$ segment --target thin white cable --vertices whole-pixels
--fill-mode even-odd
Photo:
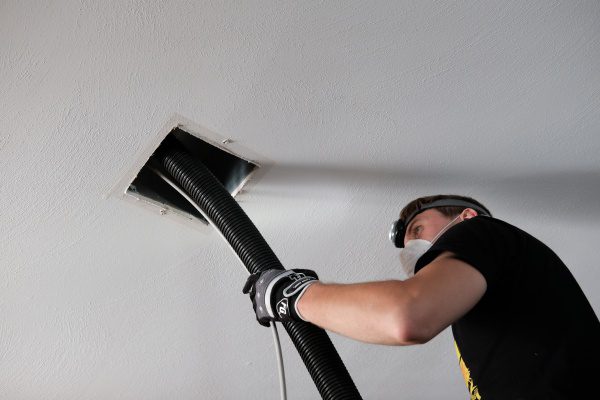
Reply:
[[[213,226],[217,232],[222,238],[225,242],[229,244],[228,240],[224,236],[222,233],[216,226],[211,219],[196,203],[189,195],[174,182],[172,180],[156,169],[152,167],[149,168],[155,173],[174,189],[181,195]],[[231,249],[236,256],[240,262],[244,266],[244,270],[249,274],[251,273],[245,268],[245,265],[237,253],[233,249],[230,245]]]
[[[271,322],[270,325],[273,336],[278,368],[280,389],[281,400],[287,400],[287,393],[283,360],[281,347],[278,333],[275,322]],[[189,195],[174,182],[158,170],[152,167],[149,168],[180,194],[211,224],[226,243],[229,243],[222,233],[208,216],[196,203]],[[236,253],[230,245],[231,249],[243,266],[245,271],[250,274],[245,265],[237,253]]]
[[[286,386],[284,366],[282,354],[281,346],[277,329],[275,322],[271,322],[270,325],[273,336],[274,343],[275,347],[278,366],[279,377],[280,387],[280,395],[282,400],[287,400],[287,390]]]

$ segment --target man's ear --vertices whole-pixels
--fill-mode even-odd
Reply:
[[[478,215],[477,211],[471,208],[466,208],[466,209],[462,211],[460,216],[462,221],[463,220],[464,220],[472,218]]]

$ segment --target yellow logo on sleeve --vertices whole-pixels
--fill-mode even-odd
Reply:
[[[478,387],[474,384],[473,380],[470,376],[470,372],[465,363],[462,357],[458,346],[455,341],[455,347],[457,355],[459,361],[459,365],[468,390],[470,395],[470,400],[481,400],[482,398],[478,391]]]

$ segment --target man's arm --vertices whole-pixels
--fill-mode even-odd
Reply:
[[[298,310],[304,319],[325,329],[365,342],[392,345],[407,345],[427,342],[474,307],[486,291],[487,285],[484,277],[479,271],[462,261],[453,258],[451,252],[444,252],[410,279],[403,281],[395,280],[354,284],[331,284],[315,283],[308,288],[297,304]]]

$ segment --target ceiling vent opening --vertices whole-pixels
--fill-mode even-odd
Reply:
[[[196,158],[206,166],[232,196],[236,196],[253,173],[258,167],[258,165],[237,156],[195,136],[181,129],[181,127],[176,127],[166,136],[155,151],[173,146],[175,142],[187,150],[190,155]],[[136,177],[130,184],[125,193],[129,195],[161,207],[161,213],[171,210],[186,217],[208,223],[202,215],[177,191],[156,174],[155,169],[166,176],[170,176],[167,171],[150,157],[138,172]],[[229,140],[225,140],[222,144],[228,144]]]

